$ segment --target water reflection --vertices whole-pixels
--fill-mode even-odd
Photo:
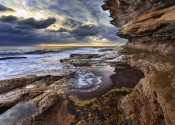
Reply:
[[[1,115],[0,116],[0,125],[12,125],[18,122],[19,121],[24,119],[28,117],[33,114],[36,110],[37,108],[36,104],[31,103],[27,102],[23,103],[20,103],[16,105]]]

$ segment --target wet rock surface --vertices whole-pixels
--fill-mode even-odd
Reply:
[[[123,56],[118,54],[116,50],[114,49],[103,49],[102,53],[98,54],[100,55],[95,54],[95,57],[87,59],[84,59],[88,56],[87,55],[92,57],[93,54],[85,54],[83,57],[83,54],[73,54],[79,57],[75,59],[75,57],[71,55],[70,54],[70,58],[64,59],[61,62],[64,64],[71,64],[74,68],[75,72],[73,76],[68,82],[70,86],[70,90],[69,90],[71,94],[78,97],[78,98],[85,99],[97,97],[101,97],[104,93],[115,87],[120,88],[125,87],[130,88],[128,87],[132,88],[138,83],[140,79],[144,77],[143,72],[134,68],[129,65],[119,61],[123,59]],[[91,65],[81,65],[85,62]]]
[[[34,116],[38,117],[40,113],[42,114],[43,112],[49,108],[55,103],[60,100],[63,100],[61,94],[64,93],[65,89],[66,89],[64,84],[63,86],[64,80],[64,78],[60,76],[28,76],[28,77],[12,79],[10,80],[4,80],[0,82],[2,83],[0,87],[3,91],[0,92],[4,92],[0,95],[0,109],[1,113],[0,118],[0,123],[3,125],[9,125],[22,122],[21,121],[27,120],[27,124],[30,124],[30,122],[28,122],[28,118],[30,119]],[[3,90],[4,87],[10,89],[5,89]],[[36,122],[31,122],[31,125],[32,124]]]
[[[119,88],[122,87],[134,88],[138,83],[140,80],[140,79],[144,78],[144,75],[142,71],[136,68],[130,66],[130,65],[123,63],[116,63],[115,66],[115,74],[111,76],[112,81],[115,85],[115,86]]]
[[[30,103],[21,103],[17,104],[17,105],[13,107],[9,110],[1,115],[0,118],[0,124],[5,125],[10,125],[15,124],[15,123],[28,117],[35,112],[37,107],[36,108],[36,104]]]
[[[76,59],[88,59],[95,58],[99,58],[101,56],[98,54],[71,54],[70,57]]]
[[[133,88],[139,80],[143,77],[140,71],[122,62],[118,62],[118,57],[120,61],[121,58],[117,51],[106,49],[100,54],[84,54],[79,55],[79,54],[70,55],[70,58],[60,60],[64,66],[66,70],[70,70],[67,75],[59,76],[54,76],[50,75],[44,76],[29,76],[7,80],[0,81],[0,124],[9,125],[13,124],[18,125],[63,125],[74,125],[78,124],[89,125],[95,124],[100,125],[121,124],[121,118],[122,114],[120,105],[123,97],[132,91]],[[83,61],[92,65],[82,65]],[[124,74],[127,76],[125,77],[119,78]],[[141,74],[136,78],[135,74]],[[120,81],[124,78],[126,81],[124,82]],[[125,83],[130,81],[129,85]],[[106,56],[109,54],[111,56]],[[73,65],[76,63],[78,65]]]

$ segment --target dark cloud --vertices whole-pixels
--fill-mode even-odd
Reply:
[[[101,39],[105,38],[111,41],[115,41],[120,38],[115,36],[116,28],[112,26],[109,26],[111,27],[101,24],[90,24],[88,25],[80,22],[76,20],[71,19],[71,20],[69,19],[64,22],[62,23],[67,26],[71,26],[73,28],[72,30],[68,30],[64,28],[60,28],[60,29],[56,31],[59,32],[65,32],[69,34],[75,38],[75,39],[80,40],[86,39],[86,38],[90,36],[94,37],[92,36],[97,36],[101,38]]]
[[[56,22],[56,19],[54,18],[49,18],[44,20],[40,20],[38,21],[33,18],[24,19],[20,19],[14,16],[10,15],[11,16],[4,16],[0,17],[0,22],[3,22],[16,24],[16,27],[26,29],[24,28],[29,29],[34,28],[39,29],[43,29],[48,27]]]
[[[49,31],[37,32],[37,28],[36,30],[30,29],[32,30],[21,29],[17,27],[15,27],[11,24],[5,23],[0,23],[0,46],[9,46],[7,45],[14,46],[23,46],[43,44],[60,43],[75,43],[79,42],[80,43],[84,43],[91,42],[91,38],[90,40],[89,37],[97,37],[97,35],[99,39],[101,39],[105,38],[110,40],[111,41],[115,41],[118,39],[112,31],[114,31],[114,30],[107,27],[104,27],[102,28],[98,26],[94,25],[83,25],[76,28],[72,30],[69,30],[62,28],[56,31],[51,30]]]
[[[51,30],[45,29],[57,22],[55,18],[51,18],[40,20],[36,20],[35,17],[26,19],[22,18],[18,18],[12,15],[10,16],[0,16],[0,46],[20,46],[44,44],[75,43],[86,43],[91,42],[96,40],[94,39],[101,40],[106,39],[112,43],[121,39],[115,36],[116,28],[109,25],[108,17],[101,9],[101,7],[103,0],[93,1],[95,0],[36,0],[23,0],[24,4],[21,5],[23,10],[26,6],[26,11],[33,10],[37,11],[37,9],[42,10],[48,11],[48,13],[54,13],[57,19],[63,26],[59,29],[55,30]],[[13,0],[6,0],[13,3],[10,5],[16,5],[19,9],[20,2]],[[2,8],[0,4],[0,12]],[[4,7],[8,10],[10,8]],[[5,4],[7,2],[4,2],[4,6]],[[18,4],[13,4],[16,2]],[[62,18],[58,18],[61,16]]]
[[[24,28],[30,28],[43,29],[48,27],[56,22],[56,19],[54,18],[49,18],[45,20],[40,20],[38,21],[33,18],[27,18],[29,19],[20,20],[17,22],[19,26],[17,27]]]
[[[70,18],[68,18],[64,21],[63,25],[67,26],[71,28],[80,27],[78,26],[82,25],[82,22],[74,20]]]
[[[6,7],[0,4],[0,11],[15,11],[13,9]]]
[[[55,31],[49,31],[52,32],[57,32],[58,34],[63,33],[68,34],[67,37],[71,37],[77,40],[81,40],[83,41],[87,39],[89,37],[99,37],[99,39],[101,39],[105,38],[109,40],[110,41],[115,41],[120,38],[115,36],[116,28],[114,27],[110,27],[103,25],[99,25],[89,24],[89,25],[81,23],[78,23],[78,25],[74,25],[73,29],[72,30],[68,30],[64,28],[60,28],[59,30]],[[75,21],[71,20],[73,21],[71,22],[77,22]],[[68,26],[70,26],[69,23]],[[64,24],[66,24],[65,22]]]
[[[76,36],[84,37],[89,36],[94,36],[99,34],[100,32],[100,28],[95,25],[82,25],[78,27],[70,32],[72,34]]]
[[[40,44],[59,43],[72,43],[76,41],[76,39],[70,34],[64,33],[58,32],[60,33],[56,35],[56,33],[54,32],[47,31],[39,32],[36,30],[31,29],[33,30],[20,29],[16,27],[9,23],[0,23],[0,46],[21,46],[36,45]],[[83,40],[82,42],[84,42]]]
[[[10,46],[8,45],[15,46],[22,46],[31,45],[35,45],[43,43],[55,42],[58,39],[55,36],[55,35],[43,33],[39,33],[34,30],[16,29],[18,28],[13,27],[13,25],[11,24],[4,23],[0,23],[0,46]]]
[[[16,17],[11,15],[9,16],[4,16],[0,17],[0,22],[5,22],[12,23],[17,21],[19,19]]]

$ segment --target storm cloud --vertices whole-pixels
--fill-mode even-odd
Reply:
[[[41,29],[46,28],[55,23],[56,21],[56,19],[54,18],[49,18],[44,20],[40,20],[38,21],[33,18],[22,19],[18,19],[17,17],[11,15],[9,16],[4,16],[0,17],[0,20],[1,22],[10,23],[16,24],[18,28],[27,28],[25,29],[32,28]]]
[[[4,16],[0,17],[0,21],[2,22],[11,23],[15,22],[19,19],[16,17],[11,15],[9,16]]]
[[[3,11],[15,11],[12,9],[7,7],[0,4],[0,12]]]
[[[103,0],[96,1],[90,0],[44,0],[46,1],[40,0],[23,0],[19,1],[13,0],[6,0],[1,2],[0,9],[1,13],[0,18],[0,46],[24,46],[29,45],[52,44],[58,44],[81,43],[104,42],[115,43],[125,41],[115,36],[115,32],[117,32],[116,28],[110,25],[109,22],[110,21],[109,14],[101,10],[101,5],[103,4]],[[14,13],[6,13],[5,10],[14,10]]]

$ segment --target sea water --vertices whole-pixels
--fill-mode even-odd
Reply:
[[[67,58],[72,54],[76,53],[81,54],[95,54],[99,53],[98,50],[102,48],[100,47],[0,47],[0,57],[1,59],[7,57],[27,57],[25,58],[0,60],[0,80],[8,79],[13,78],[20,77],[28,75],[51,75],[59,73],[64,70],[63,66],[60,62],[60,59]]]

